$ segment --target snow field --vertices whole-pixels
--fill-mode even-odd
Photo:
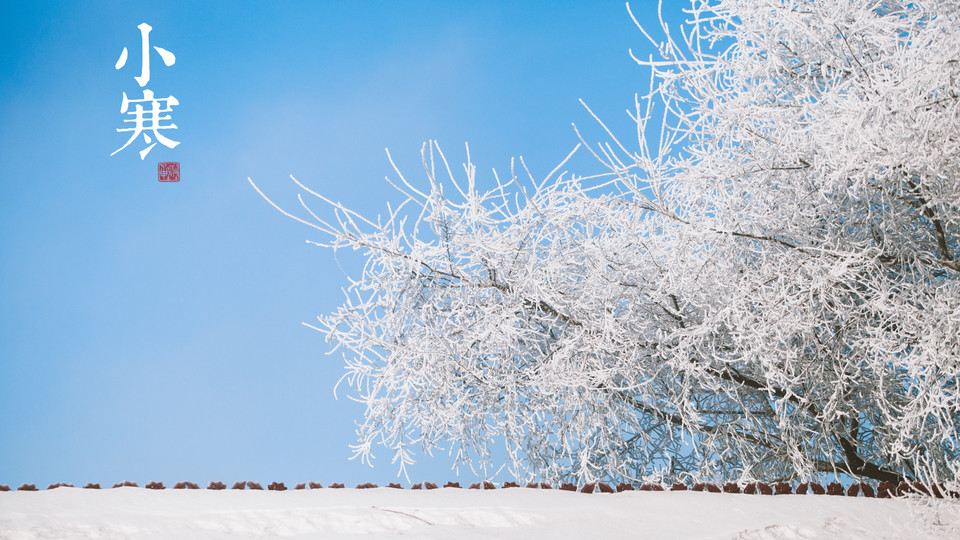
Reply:
[[[439,489],[426,491],[398,490],[386,488],[272,492],[268,491],[150,490],[127,487],[107,490],[59,489],[34,492],[0,492],[0,540],[24,540],[46,538],[71,539],[101,539],[354,538],[360,536],[387,538],[402,536],[418,538],[696,538],[792,539],[823,538],[873,539],[954,538],[958,530],[957,504],[943,502],[939,518],[908,500],[792,495],[775,497],[687,492],[626,492],[614,495],[526,489],[492,490]]]

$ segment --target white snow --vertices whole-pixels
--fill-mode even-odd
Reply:
[[[0,492],[0,538],[14,540],[46,538],[71,539],[99,539],[350,538],[359,536],[473,539],[477,538],[741,538],[745,539],[868,538],[953,538],[957,533],[957,505],[941,509],[939,519],[908,501],[809,495],[766,496],[681,492],[628,492],[616,494],[591,494],[521,488],[484,491],[448,488],[426,491],[381,489],[326,489],[278,492],[265,491],[151,490],[127,487],[99,490],[64,488],[35,492]]]

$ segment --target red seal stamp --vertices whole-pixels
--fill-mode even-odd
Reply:
[[[158,181],[163,182],[180,182],[180,162],[158,162]]]

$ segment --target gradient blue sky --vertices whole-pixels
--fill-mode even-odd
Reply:
[[[292,209],[297,197],[289,173],[327,196],[374,216],[399,198],[382,179],[392,173],[383,149],[387,147],[409,178],[419,179],[419,149],[424,140],[437,139],[455,164],[464,160],[464,141],[480,171],[507,170],[511,156],[523,156],[535,175],[546,175],[577,143],[572,121],[597,140],[601,134],[578,102],[580,97],[623,135],[633,131],[625,112],[649,76],[629,59],[628,47],[645,58],[652,50],[629,18],[623,1],[565,2],[6,2],[0,22],[0,347],[0,484],[53,483],[242,480],[388,483],[397,477],[388,452],[381,448],[375,469],[347,459],[362,407],[332,390],[343,371],[340,355],[330,355],[322,335],[300,324],[337,308],[346,279],[330,252],[306,244],[317,232],[278,214],[246,183],[248,175],[277,202]],[[110,158],[125,141],[119,109],[122,92],[142,97],[133,76],[139,74],[141,22],[152,25],[151,44],[173,51],[177,63],[167,68],[153,52],[150,90],[181,101],[173,111],[175,150],[157,145],[141,162],[139,141]],[[446,455],[422,460],[410,469],[412,481],[456,479]],[[157,162],[181,162],[181,183],[158,183]],[[656,24],[656,1],[630,3],[641,22]],[[126,67],[113,67],[124,46],[131,52]],[[349,272],[361,261],[346,254],[339,261]],[[475,480],[470,471],[461,471],[460,482]],[[670,5],[673,21],[682,5]]]

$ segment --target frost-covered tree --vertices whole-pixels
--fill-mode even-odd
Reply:
[[[960,456],[960,2],[953,0],[714,0],[694,2],[679,36],[664,23],[653,36],[661,57],[636,61],[651,72],[651,86],[635,103],[636,142],[627,144],[611,132],[601,144],[581,143],[605,167],[603,175],[579,176],[564,171],[564,163],[545,178],[495,177],[495,189],[479,189],[473,164],[454,175],[436,144],[424,145],[425,182],[393,181],[406,203],[371,221],[301,186],[331,208],[329,220],[310,210],[305,222],[325,233],[321,246],[361,249],[367,262],[340,309],[315,324],[346,357],[348,382],[367,407],[355,452],[368,459],[377,444],[389,447],[401,467],[410,461],[410,449],[451,446],[460,461],[489,472],[503,456],[518,475],[555,481],[647,478],[780,479],[846,475],[882,480],[954,478]]]

